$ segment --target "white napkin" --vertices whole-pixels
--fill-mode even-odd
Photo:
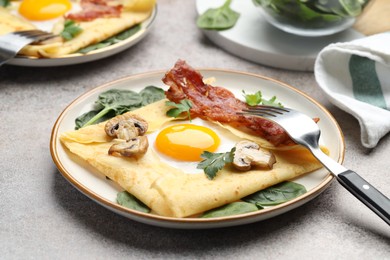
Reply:
[[[338,43],[332,44],[324,48],[319,54],[316,60],[314,71],[317,82],[332,103],[357,118],[361,128],[361,141],[363,145],[368,148],[374,148],[380,139],[390,131],[390,32],[387,32],[344,43]]]

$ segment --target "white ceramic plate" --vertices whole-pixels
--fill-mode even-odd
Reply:
[[[57,66],[61,66],[77,64],[84,63],[97,60],[111,56],[127,49],[134,45],[140,41],[146,36],[154,22],[157,14],[157,5],[156,5],[151,15],[148,19],[141,23],[141,29],[133,35],[126,39],[122,41],[112,45],[99,49],[89,52],[86,54],[77,53],[66,55],[62,57],[56,58],[41,58],[21,56],[17,56],[13,59],[8,62],[7,64],[15,65],[19,66],[40,67]]]
[[[79,160],[62,146],[59,140],[59,135],[64,132],[73,130],[75,126],[74,122],[76,117],[92,109],[93,104],[101,92],[114,88],[127,89],[138,91],[149,85],[153,85],[165,88],[161,80],[164,75],[165,71],[154,72],[130,76],[98,87],[82,95],[72,102],[61,114],[53,127],[50,145],[52,158],[62,175],[81,192],[103,206],[121,215],[140,222],[163,227],[192,229],[224,227],[245,224],[270,218],[295,208],[309,201],[321,193],[329,185],[333,178],[324,168],[293,180],[302,184],[307,188],[307,193],[295,199],[277,206],[250,213],[226,217],[208,219],[194,218],[176,218],[160,216],[138,212],[121,206],[116,203],[116,195],[122,189],[95,171],[85,163]],[[328,147],[332,158],[341,163],[344,157],[344,141],[342,133],[337,123],[327,110],[314,100],[303,93],[281,82],[258,75],[240,72],[214,69],[201,69],[200,71],[205,78],[213,77],[217,79],[215,85],[224,86],[233,92],[237,97],[241,97],[243,88],[247,93],[253,93],[260,90],[267,99],[275,95],[284,105],[304,112],[310,116],[320,118],[319,125],[323,133],[320,141]]]
[[[214,43],[230,53],[251,61],[273,67],[301,71],[313,71],[315,59],[320,50],[332,43],[339,42],[345,42],[364,37],[361,33],[351,29],[333,35],[320,37],[305,37],[289,34],[277,29],[271,25],[262,17],[259,8],[255,7],[251,0],[238,0],[231,3],[231,8],[240,13],[240,17],[236,25],[232,29],[221,31],[203,30],[204,34]],[[226,0],[196,0],[196,7],[198,14],[204,13],[207,9],[221,6]]]

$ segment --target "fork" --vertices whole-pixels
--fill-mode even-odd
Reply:
[[[17,53],[25,46],[33,42],[37,42],[45,40],[56,37],[56,35],[46,32],[39,30],[27,30],[21,31],[13,32],[0,36],[0,66],[16,56]]]
[[[320,129],[313,119],[302,113],[289,108],[282,108],[270,106],[255,106],[244,110],[237,114],[246,115],[250,115],[262,117],[270,120],[281,126],[291,138],[294,141],[310,150],[313,155],[320,161],[329,172],[335,176],[339,183],[380,217],[390,226],[390,200],[384,195],[355,172],[346,168],[323,153],[319,147]]]

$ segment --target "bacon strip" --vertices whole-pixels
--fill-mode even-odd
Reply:
[[[237,113],[248,107],[246,103],[236,98],[233,93],[223,87],[213,86],[204,83],[202,75],[187,64],[185,61],[179,60],[172,69],[164,75],[163,82],[170,87],[165,93],[167,98],[171,101],[178,103],[184,99],[192,100],[193,106],[190,110],[191,117],[198,117],[204,120],[215,121],[222,123],[226,123],[234,127],[240,128],[245,127],[253,133],[264,138],[276,146],[289,145],[293,144],[292,140],[280,126],[268,120],[262,118],[249,116],[238,115]]]
[[[99,18],[106,18],[119,17],[121,13],[123,6],[118,4],[114,5],[110,5],[111,0],[81,0],[80,5],[82,9],[81,11],[75,13],[71,13],[65,16],[66,19],[77,21],[90,21]]]

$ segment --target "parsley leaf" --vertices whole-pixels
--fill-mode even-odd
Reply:
[[[258,91],[254,94],[246,94],[244,90],[242,91],[245,98],[247,104],[251,106],[255,106],[259,104],[260,103],[262,99],[262,95],[261,91]]]
[[[256,93],[252,94],[246,94],[244,90],[242,91],[245,98],[247,104],[250,106],[262,105],[279,107],[283,107],[283,105],[279,102],[277,101],[276,96],[274,96],[270,99],[268,100],[263,98],[262,95],[261,91],[257,91]]]
[[[203,169],[208,179],[212,180],[216,175],[218,171],[222,169],[227,163],[231,163],[232,162],[234,157],[235,147],[233,147],[230,152],[220,153],[213,153],[206,151],[204,151],[201,155],[201,157],[205,159],[203,160],[198,164],[197,169]]]
[[[64,28],[63,30],[60,34],[66,41],[67,39],[67,41],[72,39],[77,35],[82,32],[82,28],[77,25],[74,20],[66,20],[64,24]]]
[[[272,106],[279,107],[283,107],[283,105],[279,102],[276,100],[276,96],[273,96],[271,99],[267,100],[263,99],[261,103],[263,104],[261,105]]]
[[[184,99],[179,102],[181,103],[176,103],[169,101],[168,100],[165,104],[168,106],[172,106],[175,107],[169,110],[168,110],[166,114],[171,117],[178,117],[181,113],[186,112],[188,116],[188,117],[191,121],[190,110],[191,106],[192,108],[192,103],[191,101],[187,99]]]

